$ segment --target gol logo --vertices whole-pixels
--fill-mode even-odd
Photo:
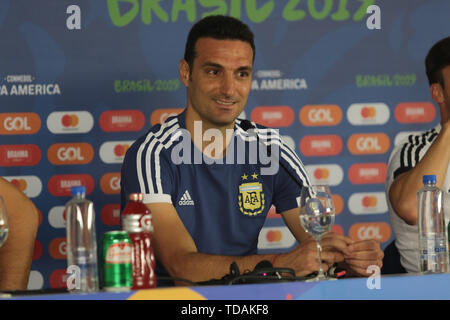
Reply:
[[[50,178],[48,182],[48,189],[50,193],[54,196],[71,196],[71,188],[75,186],[86,186],[86,194],[90,194],[93,190],[94,186],[94,181],[92,177],[88,174],[67,174],[63,175],[55,175]]]
[[[251,121],[260,124],[264,126],[273,127],[285,127],[289,126],[293,123],[294,119],[294,111],[288,106],[258,106],[253,109],[251,113]]]
[[[39,116],[35,113],[0,113],[0,134],[9,135],[29,134],[33,134],[39,131],[41,126],[41,121]]]
[[[386,163],[366,163],[364,164],[354,164],[350,167],[348,175],[350,181],[354,184],[380,184],[385,182],[386,175],[387,165]]]
[[[50,243],[49,248],[49,252],[50,256],[54,259],[66,259],[66,238],[54,238]]]
[[[337,135],[312,135],[303,137],[300,143],[300,149],[303,154],[307,156],[332,156],[337,155],[341,152],[342,148],[342,142],[341,138]]]
[[[150,120],[152,126],[157,124],[161,124],[165,122],[167,118],[176,115],[180,114],[184,109],[182,108],[173,108],[169,109],[157,109],[154,111],[152,113]]]
[[[378,154],[382,154],[387,152],[390,146],[390,139],[386,134],[382,133],[373,133],[371,134],[353,134],[349,139],[347,145],[350,152],[355,155]]]
[[[49,281],[50,287],[54,289],[58,289],[67,288],[67,279],[69,275],[67,273],[65,269],[56,269],[50,274]]]
[[[107,173],[103,175],[100,181],[100,186],[102,191],[106,194],[120,194],[120,181],[121,177],[120,172],[116,172],[118,173]]]
[[[99,119],[99,124],[103,131],[108,132],[138,131],[142,129],[145,124],[145,117],[143,113],[139,110],[116,110],[114,111],[106,111],[102,113]]]
[[[429,102],[410,102],[406,103],[399,103],[396,107],[394,111],[394,115],[396,119],[399,123],[427,123],[431,122],[435,118],[436,112],[435,108],[433,104]]]
[[[41,152],[40,148],[36,145],[30,144],[26,144],[22,145],[0,145],[0,166],[33,166],[39,163],[41,159]]]
[[[336,105],[305,105],[301,110],[299,115],[300,121],[303,125],[308,126],[333,126],[337,125],[341,122],[342,118],[342,111],[340,107]]]
[[[105,225],[110,226],[120,226],[121,223],[120,218],[120,212],[121,214],[120,208],[120,204],[106,204],[102,209],[100,215],[101,220]]]
[[[56,144],[53,144],[48,150],[47,154],[49,162],[55,165],[62,165],[85,164],[90,163],[92,160],[94,155],[94,151],[91,145],[87,143],[60,143]]]
[[[349,231],[349,235],[352,239],[357,240],[363,240],[374,239],[380,242],[385,242],[390,239],[391,234],[391,230],[388,224],[384,222],[375,222],[371,223],[357,223],[351,226]]]

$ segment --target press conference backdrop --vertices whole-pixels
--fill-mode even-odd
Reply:
[[[424,69],[424,56],[433,43],[450,34],[450,2],[446,0],[425,1],[417,0],[376,1],[372,0],[185,0],[94,0],[88,1],[42,0],[38,1],[0,0],[0,174],[17,186],[33,200],[39,210],[40,223],[28,289],[64,287],[66,278],[64,205],[68,201],[71,186],[82,184],[87,186],[87,197],[95,202],[98,242],[105,231],[120,229],[120,169],[126,149],[152,125],[165,120],[169,115],[180,112],[185,105],[185,89],[178,78],[178,63],[183,54],[186,36],[192,24],[208,14],[224,14],[238,17],[248,24],[256,35],[256,56],[251,93],[243,117],[277,129],[301,157],[313,181],[331,185],[337,209],[336,223],[333,229],[357,239],[377,238],[383,249],[393,238],[388,217],[384,186],[387,161],[394,145],[408,133],[429,128],[439,122],[439,114],[430,97]],[[295,247],[295,241],[273,207],[259,238],[259,252],[282,252]]]

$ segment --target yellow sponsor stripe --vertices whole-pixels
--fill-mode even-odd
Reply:
[[[188,288],[163,288],[161,289],[156,289],[140,290],[128,298],[128,300],[206,300],[206,298],[194,291]]]

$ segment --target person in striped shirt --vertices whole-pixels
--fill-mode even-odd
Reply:
[[[223,16],[212,16],[203,19],[192,27],[187,40],[184,59],[179,62],[179,77],[187,89],[187,106],[181,114],[168,118],[163,124],[152,127],[148,133],[137,140],[126,153],[121,174],[121,202],[124,207],[129,193],[139,192],[144,194],[144,201],[152,212],[154,225],[153,245],[157,259],[172,277],[198,282],[221,278],[230,272],[230,266],[234,261],[241,271],[254,269],[259,261],[268,260],[275,266],[293,268],[297,276],[304,276],[318,270],[316,242],[300,227],[298,201],[301,189],[310,185],[304,166],[296,153],[283,142],[277,131],[238,118],[244,108],[250,91],[255,50],[253,34],[247,26],[237,19]],[[381,265],[383,252],[375,241],[356,242],[343,235],[329,233],[323,240],[322,266],[325,271],[336,262],[343,263],[354,273],[364,275],[369,265]],[[300,244],[293,250],[280,254],[257,254],[258,238],[272,203]]]
[[[418,217],[417,193],[423,186],[422,179],[423,175],[434,174],[437,178],[437,186],[443,189],[445,193],[444,210],[448,221],[450,214],[449,194],[450,190],[450,37],[446,37],[432,46],[427,55],[425,61],[426,73],[429,81],[431,97],[439,107],[440,113],[440,122],[435,127],[423,132],[409,135],[405,140],[397,145],[392,152],[388,165],[386,184],[390,220],[395,237],[395,244],[399,251],[401,264],[407,272],[415,273],[419,272],[418,233],[417,221]]]

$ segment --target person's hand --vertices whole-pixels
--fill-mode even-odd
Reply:
[[[306,240],[299,244],[296,248],[289,252],[281,255],[277,261],[277,265],[292,268],[298,277],[305,276],[310,274],[319,270],[317,242],[312,237],[308,237]],[[353,240],[345,236],[331,232],[324,236],[321,242],[322,246],[322,252],[321,256],[322,262],[322,268],[325,273],[334,263],[343,262],[345,255],[351,254],[348,248],[350,244],[354,242]]]
[[[369,266],[374,265],[380,268],[382,267],[382,261],[384,254],[380,247],[379,241],[371,240],[363,240],[361,241],[356,241],[348,247],[350,253],[344,255],[344,262],[350,275],[357,276],[362,276],[366,277],[372,275],[372,272],[368,273],[367,270]]]

